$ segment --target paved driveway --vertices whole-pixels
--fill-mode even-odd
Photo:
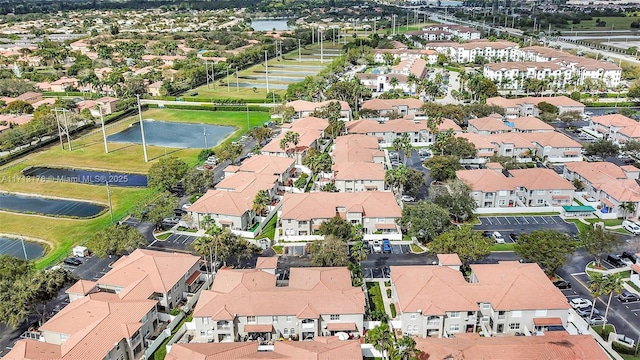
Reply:
[[[498,231],[508,233],[512,232],[521,233],[528,233],[535,230],[550,229],[577,234],[578,230],[575,224],[566,222],[559,216],[492,216],[486,217],[482,216],[478,218],[482,223],[474,226],[474,230],[483,231]]]

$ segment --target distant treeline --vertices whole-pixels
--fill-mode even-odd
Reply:
[[[76,10],[87,10],[100,9],[104,10],[127,9],[140,9],[162,8],[181,10],[212,10],[230,8],[236,8],[240,5],[237,0],[212,0],[208,1],[162,0],[151,1],[139,0],[112,1],[94,0],[51,0],[0,0],[0,15],[10,14],[21,15],[39,13],[54,13],[59,11]],[[288,2],[273,0],[242,0],[240,6],[261,11],[270,11],[277,10],[284,11],[296,9],[308,9],[313,7],[334,6],[363,5],[365,1],[349,0],[299,0]]]

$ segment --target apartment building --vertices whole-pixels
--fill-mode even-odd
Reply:
[[[483,164],[489,161],[491,157],[495,155],[496,151],[496,147],[493,143],[489,141],[487,137],[476,133],[470,132],[465,133],[459,133],[455,134],[456,137],[463,138],[473,144],[476,150],[476,154],[475,157],[467,159],[461,159],[461,163]]]
[[[447,56],[450,61],[460,63],[468,63],[483,59],[490,62],[518,61],[520,54],[518,44],[508,41],[501,41],[476,40],[463,43],[451,42],[434,42],[424,45],[428,49],[432,49]]]
[[[486,337],[497,335],[513,335],[517,332],[527,334],[541,334],[566,327],[570,307],[562,293],[554,286],[537,264],[511,261],[503,261],[496,264],[470,264],[471,272],[468,282],[461,272],[448,266],[391,266],[392,294],[396,300],[403,333],[420,337],[451,337],[461,333],[474,333],[479,332]],[[537,294],[530,297],[526,294]]]
[[[352,118],[352,114],[350,106],[346,101],[330,100],[325,101],[321,102],[314,102],[303,100],[294,100],[286,103],[286,107],[291,107],[295,110],[295,114],[294,119],[300,119],[313,116],[311,114],[327,106],[332,102],[337,101],[340,105],[340,111],[341,119],[345,121],[350,121]]]
[[[260,347],[259,342],[223,343],[216,343],[200,344],[196,343],[182,344],[173,344],[165,360],[206,359],[217,359],[222,357],[226,360],[242,360],[264,358],[275,360],[315,360],[332,359],[359,360],[363,358],[359,340],[341,340],[337,337],[322,337],[318,336],[312,341],[297,342],[293,341],[278,341],[271,347]]]
[[[510,132],[514,129],[509,126],[502,120],[502,116],[498,114],[494,114],[487,117],[472,119],[468,120],[468,124],[467,131],[471,133],[476,133],[482,135],[498,134],[503,133]]]
[[[572,183],[566,180],[550,169],[535,168],[511,170],[505,170],[498,164],[488,164],[487,169],[461,170],[456,172],[457,179],[468,185],[471,190],[471,194],[479,208],[508,207],[517,207],[521,206],[532,207],[560,206],[572,204],[575,188]]]
[[[380,150],[377,137],[355,134],[353,135],[347,135],[336,138],[332,152],[333,162],[332,170],[333,180],[336,188],[341,192],[383,191],[386,189],[385,180],[384,152]]]
[[[273,175],[277,176],[277,181],[281,184],[286,183],[290,176],[295,170],[295,160],[292,158],[287,158],[263,155],[255,155],[246,159],[239,165],[229,165],[223,169],[225,178],[237,173],[250,173],[266,175]]]
[[[421,58],[426,60],[428,65],[433,65],[437,63],[437,52],[432,50],[422,49],[373,49],[374,57],[374,61],[377,63],[384,63],[385,59],[385,54],[389,54],[393,55],[394,59],[407,60],[412,59],[416,59]]]
[[[485,64],[483,68],[483,75],[497,84],[499,89],[510,90],[522,90],[524,86],[524,79],[549,80],[551,86],[560,89],[564,89],[570,85],[575,85],[574,72],[572,68],[557,63],[549,62],[501,62],[495,63]]]
[[[111,270],[96,281],[80,280],[66,291],[71,302],[38,329],[38,339],[25,339],[18,341],[10,353],[3,358],[8,359],[142,359],[149,342],[167,325],[169,310],[186,303],[188,295],[200,290],[207,277],[199,272],[199,257],[188,254],[180,254],[139,249],[112,264]]]
[[[543,133],[538,132],[534,133],[524,133],[519,135],[531,142],[535,151],[536,156],[547,162],[558,163],[580,162],[583,158],[581,152],[583,148],[580,143],[561,133],[557,132],[553,132]]]
[[[313,340],[317,337],[334,335],[337,331],[358,335],[362,335],[365,309],[365,298],[361,287],[352,287],[350,271],[345,267],[341,268],[291,268],[288,286],[276,286],[276,275],[259,269],[225,269],[218,272],[210,290],[203,291],[194,311],[193,322],[195,329],[194,342],[227,342],[253,340],[260,338],[266,341],[283,338],[291,340]]]
[[[609,360],[609,356],[590,334],[582,335],[571,335],[563,331],[551,331],[542,336],[529,337],[523,336],[483,337],[478,334],[458,334],[450,338],[416,338],[416,348],[421,351],[423,355],[430,359],[448,359],[452,360],[475,359],[488,359],[498,354],[505,359],[544,359],[551,354],[554,359],[589,360]]]
[[[640,170],[634,166],[629,165],[621,167],[609,162],[577,162],[568,164],[567,163],[564,169],[563,177],[569,181],[579,180],[584,187],[586,198],[590,203],[595,203],[599,213],[604,214],[611,214],[618,218],[626,216],[635,217],[640,216],[640,186],[637,181],[640,177]],[[632,204],[634,211],[627,207],[622,204]]]
[[[416,31],[408,32],[404,35],[408,37],[413,36],[418,36],[423,38],[428,41],[457,40],[469,41],[472,40],[478,40],[482,37],[480,31],[470,27],[452,24],[434,25],[436,24],[423,27],[421,31]]]
[[[391,66],[390,68],[384,67],[380,67],[373,69],[371,73],[356,73],[355,75],[361,82],[365,86],[372,90],[375,95],[394,89],[402,90],[405,94],[416,94],[417,84],[409,80],[411,75],[419,79],[423,79],[427,72],[427,61],[421,58],[408,58],[405,60],[401,60],[399,64]]]
[[[364,101],[361,106],[361,110],[368,110],[377,113],[378,117],[388,117],[392,115],[403,117],[406,115],[415,115],[420,112],[424,103],[420,100],[412,98],[398,99],[381,99],[377,98]]]
[[[609,114],[611,115],[595,116],[590,119],[589,128],[593,133],[598,134],[604,138],[609,140],[619,145],[623,145],[626,141],[636,141],[640,140],[640,123],[621,114]]]
[[[376,137],[382,146],[390,146],[397,137],[408,135],[410,140],[413,145],[421,145],[425,146],[430,145],[435,141],[435,137],[429,128],[428,121],[423,118],[418,117],[411,119],[407,118],[391,120],[381,122],[369,119],[362,119],[349,122],[346,127],[349,134],[362,134]],[[440,132],[451,130],[456,133],[462,133],[462,128],[453,121],[449,119],[444,119],[441,123],[437,125],[436,130]]]
[[[485,101],[487,105],[492,105],[499,106],[505,109],[507,119],[519,117],[537,117],[541,114],[537,106],[539,103],[544,102],[557,106],[560,114],[571,111],[576,111],[581,114],[584,114],[585,105],[577,101],[571,99],[565,96],[545,97],[526,97],[522,98],[508,99],[499,96],[497,97],[489,98]]]
[[[283,125],[280,134],[274,138],[261,149],[261,154],[265,155],[283,157],[292,157],[296,160],[296,164],[301,164],[302,159],[309,149],[321,149],[321,141],[325,136],[324,130],[329,126],[328,120],[314,117],[306,117],[289,124]],[[289,143],[285,149],[281,148],[281,141],[285,136],[287,132],[291,132],[298,133],[299,139],[297,144]]]
[[[319,229],[321,223],[327,221],[336,216],[340,216],[353,224],[362,224],[366,240],[376,234],[383,235],[387,238],[402,238],[396,220],[401,217],[401,210],[392,192],[374,191],[365,191],[350,193],[327,193],[323,192],[295,194],[288,193],[284,195],[281,213],[279,217],[284,237],[301,236],[309,236]]]

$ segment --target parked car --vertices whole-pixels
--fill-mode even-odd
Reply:
[[[383,239],[382,244],[382,252],[387,254],[391,253],[391,245],[389,239]]]
[[[592,302],[590,300],[582,298],[574,298],[569,301],[571,307],[575,309],[581,308],[588,307],[592,306]]]
[[[65,265],[78,266],[82,264],[82,263],[79,259],[73,258],[68,258],[63,261]]]
[[[380,240],[374,240],[373,243],[372,248],[373,246],[373,252],[376,253],[380,253],[382,252],[382,248]]]
[[[485,237],[490,238],[492,237],[492,232],[490,231],[483,231],[482,235]]]
[[[625,290],[619,296],[618,294],[618,299],[622,302],[629,302],[636,301],[640,301],[640,296],[636,294]]]
[[[509,237],[512,241],[512,242],[516,243],[519,236],[519,234],[515,233],[511,233],[510,232]]]
[[[616,267],[623,267],[627,265],[621,260],[621,259],[619,255],[613,254],[609,254],[607,257],[606,261],[612,265]]]
[[[505,242],[504,238],[500,232],[495,231],[495,232],[492,233],[492,237],[495,241],[497,243],[505,243]]]
[[[586,306],[588,307],[584,307],[576,309],[575,309],[578,315],[582,317],[588,317],[592,315],[592,306]],[[600,314],[598,310],[599,309],[593,308],[593,316],[598,315]]]
[[[415,202],[415,198],[413,196],[407,195],[402,195],[401,200],[404,202]]]
[[[639,226],[635,223],[631,221],[626,220],[622,222],[622,224],[623,228],[628,231],[635,235],[636,235],[640,234],[640,226]]]
[[[559,289],[571,289],[571,283],[567,281],[561,280],[559,281],[557,281],[553,282],[554,286],[555,286]]]
[[[595,315],[590,318],[585,320],[591,325],[602,325],[605,323],[605,319],[603,316],[599,315]]]
[[[632,263],[637,263],[638,260],[636,254],[630,251],[624,251],[621,256],[622,258],[626,258],[632,261]]]

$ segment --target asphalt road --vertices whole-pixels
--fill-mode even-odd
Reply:
[[[414,148],[410,155],[407,159],[406,166],[412,168],[422,171],[425,175],[425,183],[420,189],[416,197],[416,200],[423,200],[428,198],[428,191],[429,185],[432,181],[430,174],[430,170],[424,167],[422,162],[419,157],[418,153]]]
[[[507,233],[511,232],[522,233],[529,233],[535,230],[551,229],[576,234],[578,233],[576,225],[572,223],[568,223],[558,216],[492,216],[488,217],[480,216],[481,224],[474,225],[474,230],[483,231],[498,231]]]

